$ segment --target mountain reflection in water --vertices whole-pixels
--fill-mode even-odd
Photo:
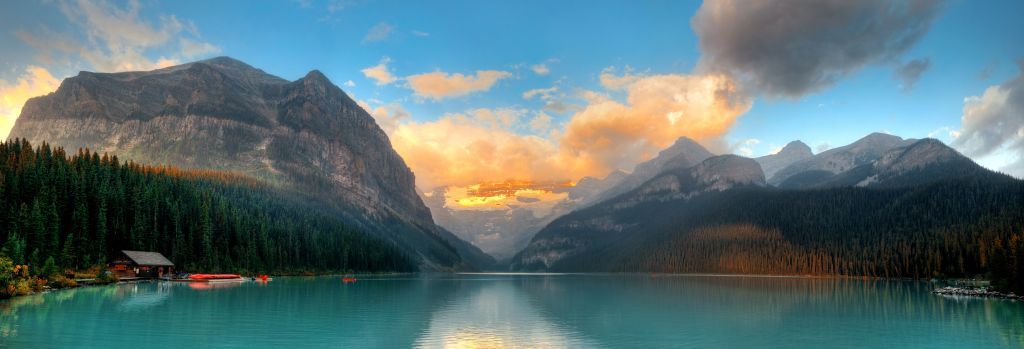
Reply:
[[[766,348],[825,347],[889,348],[940,347],[1016,348],[1024,346],[1024,303],[1001,300],[938,297],[929,293],[931,285],[921,282],[767,277],[648,275],[425,274],[421,275],[362,277],[355,283],[343,283],[340,277],[279,277],[267,284],[248,282],[200,290],[187,283],[144,283],[79,288],[0,301],[0,347],[70,347],[121,348],[236,347],[259,348],[299,347],[462,348],[522,347],[541,348],[581,347],[594,348],[643,347],[753,347]]]

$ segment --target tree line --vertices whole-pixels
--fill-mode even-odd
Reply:
[[[160,251],[181,269],[199,272],[408,271],[415,268],[410,259],[388,242],[350,228],[337,216],[244,176],[224,172],[141,165],[81,149],[73,154],[44,143],[34,148],[28,141],[15,139],[0,144],[0,252],[19,264],[27,264],[40,271],[79,269],[106,263],[121,250]]]
[[[771,188],[741,188],[670,203],[646,204],[614,213],[616,222],[634,222],[640,228],[617,235],[610,245],[566,260],[558,265],[561,270],[595,270],[637,272],[713,273],[863,276],[869,277],[944,278],[988,278],[1000,289],[1024,293],[1024,181],[1000,176],[953,179],[922,186],[886,189],[844,188],[805,190],[782,190]]]

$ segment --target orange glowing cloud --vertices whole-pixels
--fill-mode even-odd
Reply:
[[[395,124],[388,113],[370,110],[372,115],[386,123],[392,144],[416,174],[418,187],[429,189],[447,185],[462,186],[513,179],[536,182],[573,180],[588,176],[603,176],[614,169],[631,169],[636,163],[646,160],[682,136],[687,136],[713,149],[724,150],[722,138],[738,117],[750,109],[751,101],[737,89],[736,84],[724,75],[632,75],[628,72],[620,77],[604,71],[602,80],[610,91],[623,91],[627,96],[622,102],[602,93],[585,90],[580,97],[588,104],[563,124],[555,124],[549,115],[514,109],[479,109],[459,114],[448,114],[437,120],[424,122],[408,121]],[[480,204],[495,204],[494,200]]]
[[[721,138],[732,126],[737,118],[749,110],[752,104],[731,79],[723,75],[667,75],[633,76],[628,74],[621,76],[602,76],[602,80],[610,89],[624,89],[627,93],[626,104],[607,98],[591,97],[590,104],[571,118],[560,140],[560,163],[567,167],[564,171],[578,175],[602,175],[614,169],[627,169],[638,162],[648,158],[681,137],[689,137],[713,149],[721,149]]]
[[[434,72],[414,75],[406,77],[409,86],[417,96],[438,100],[444,98],[461,96],[476,92],[487,91],[500,80],[511,76],[510,72],[491,70],[481,70],[472,75],[464,75],[459,73],[451,74],[444,72]]]
[[[47,94],[57,89],[60,84],[60,80],[52,76],[50,72],[43,68],[34,66],[29,66],[24,74],[13,83],[8,83],[0,80],[0,131],[1,139],[5,138],[13,127],[16,120],[20,115],[22,107],[27,100],[33,97]]]

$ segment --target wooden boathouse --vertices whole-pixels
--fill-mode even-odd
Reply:
[[[165,274],[172,274],[174,271],[174,264],[159,252],[139,251],[122,250],[120,255],[113,260],[110,264],[110,269],[114,271],[120,278],[157,278],[161,277]]]

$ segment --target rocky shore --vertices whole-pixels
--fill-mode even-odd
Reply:
[[[932,291],[932,294],[952,296],[964,296],[981,297],[1007,299],[1024,301],[1024,296],[1019,296],[1013,293],[1005,293],[988,290],[987,288],[969,287],[959,287],[947,286],[945,287],[937,288]]]

